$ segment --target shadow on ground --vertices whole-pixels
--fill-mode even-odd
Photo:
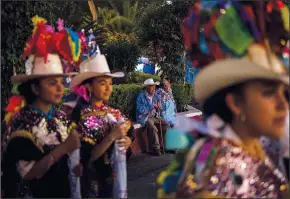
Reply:
[[[166,167],[173,158],[175,156],[171,154],[166,154],[160,157],[154,156],[150,156],[146,154],[139,154],[136,156],[131,158],[128,163],[127,169],[128,175],[128,197],[132,198],[156,198],[157,187],[156,180],[157,177],[162,170],[166,168]]]

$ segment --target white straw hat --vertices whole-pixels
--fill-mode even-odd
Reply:
[[[124,73],[122,72],[111,73],[105,56],[97,54],[97,55],[94,56],[89,58],[81,63],[79,67],[80,69],[80,73],[73,77],[71,82],[70,84],[70,88],[72,88],[75,86],[80,84],[84,81],[91,78],[101,76],[120,77],[124,77]]]
[[[58,54],[49,54],[48,53],[46,62],[44,61],[44,57],[36,57],[33,55],[31,55],[25,64],[26,73],[12,76],[11,79],[12,84],[20,84],[25,82],[29,80],[45,77],[54,76],[70,76],[75,74],[77,73],[63,73],[63,69],[62,64],[60,58]]]
[[[155,85],[159,85],[161,83],[157,81],[155,83],[154,80],[152,78],[148,78],[150,79],[145,80],[142,86],[141,87],[143,88],[147,86]]]

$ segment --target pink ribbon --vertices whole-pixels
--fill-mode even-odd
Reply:
[[[87,93],[86,87],[83,85],[79,86],[75,86],[73,89],[73,92],[84,99],[85,101],[89,102],[90,100]]]

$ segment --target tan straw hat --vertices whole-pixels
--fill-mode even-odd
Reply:
[[[249,47],[248,51],[249,55],[241,59],[230,59],[232,58],[216,61],[205,67],[196,77],[194,84],[195,97],[198,102],[202,103],[208,98],[220,90],[234,85],[240,83],[250,80],[255,79],[263,79],[280,81],[286,83],[284,84],[289,84],[289,76],[288,72],[282,62],[272,53],[269,58],[266,53],[266,49],[261,47],[257,44],[256,44]]]

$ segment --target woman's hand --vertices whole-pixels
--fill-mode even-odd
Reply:
[[[78,164],[78,165],[74,167],[73,172],[74,173],[76,177],[81,177],[83,173],[83,167],[81,163]]]
[[[80,136],[78,132],[74,130],[73,130],[66,140],[63,144],[63,145],[65,149],[66,153],[70,153],[79,148],[80,148]]]
[[[126,136],[122,138],[123,139],[117,140],[117,142],[119,147],[121,148],[125,148],[127,150],[130,146],[132,143],[132,141],[130,137]]]
[[[127,131],[128,131],[125,125],[124,126],[124,122],[123,124],[115,126],[112,129],[110,135],[111,136],[113,140],[117,140],[127,135]]]

